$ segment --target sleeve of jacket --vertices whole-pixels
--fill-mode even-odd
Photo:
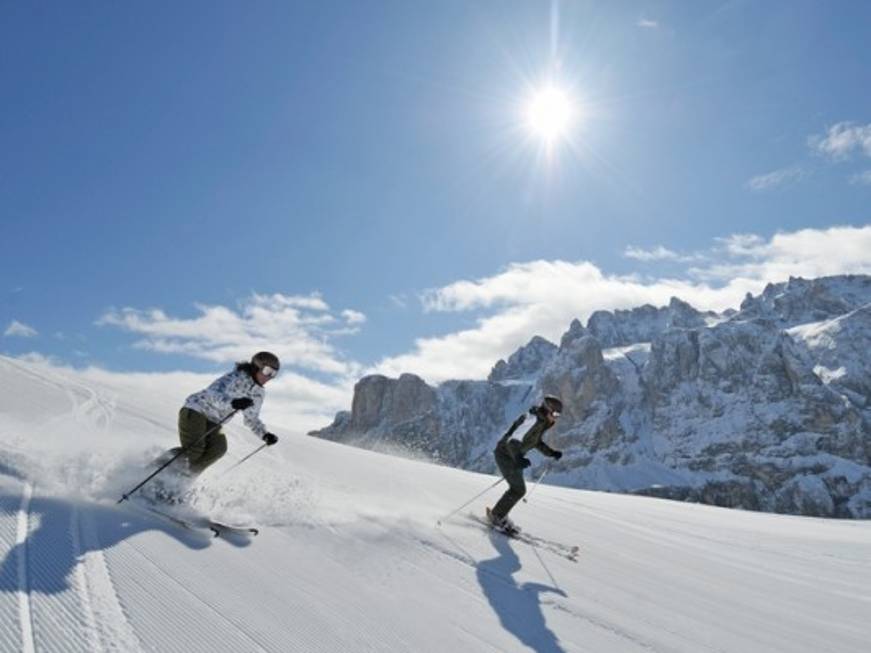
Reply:
[[[505,442],[508,440],[524,421],[522,417],[516,419],[511,425],[504,435],[501,437],[500,442]]]
[[[556,451],[549,447],[543,440],[539,442],[536,448],[544,455],[551,457],[554,457]]]
[[[553,427],[554,423],[539,419],[533,428],[539,430],[536,434],[535,448],[545,456],[554,457],[555,451],[546,444],[543,439],[543,436],[546,431]]]
[[[246,426],[259,437],[261,438],[266,434],[268,430],[264,423],[260,420],[259,415],[263,400],[261,395],[252,397],[254,403],[248,408],[243,411],[243,419]]]

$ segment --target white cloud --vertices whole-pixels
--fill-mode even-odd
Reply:
[[[62,363],[57,358],[33,351],[15,356],[16,359],[29,363],[59,367]]]
[[[720,241],[726,244],[728,254],[744,259],[734,260],[726,259],[702,269],[696,268],[690,271],[699,278],[722,282],[739,278],[776,281],[784,280],[791,276],[815,277],[842,274],[871,273],[871,226],[856,227],[842,226],[823,230],[815,229],[806,229],[795,232],[779,233],[767,241],[756,236],[738,236]]]
[[[452,378],[484,378],[498,358],[506,357],[537,333],[557,343],[574,317],[584,322],[594,310],[630,309],[647,303],[661,307],[674,295],[703,310],[720,310],[737,307],[748,292],[759,293],[767,283],[783,281],[792,276],[812,277],[848,273],[871,273],[871,225],[780,233],[768,239],[750,233],[717,240],[706,258],[707,266],[687,269],[683,279],[663,278],[648,280],[606,274],[590,262],[540,261],[513,264],[493,276],[475,280],[464,280],[427,292],[422,299],[428,311],[488,311],[492,314],[478,317],[474,327],[444,336],[417,340],[412,352],[382,360],[371,370],[393,376],[414,371],[432,383]]]
[[[624,254],[627,258],[635,259],[641,261],[676,260],[681,257],[675,252],[660,245],[650,250],[646,250],[633,246],[629,246],[625,249]]]
[[[366,315],[360,312],[351,309],[347,309],[342,311],[342,316],[348,324],[363,324],[366,320]]]
[[[358,370],[356,364],[343,359],[329,342],[329,337],[336,335],[327,329],[338,322],[327,303],[316,293],[308,296],[262,295],[255,294],[245,300],[237,310],[221,306],[196,305],[200,315],[193,318],[174,318],[159,309],[142,310],[129,308],[108,311],[97,321],[98,325],[116,326],[144,337],[135,343],[135,347],[157,352],[182,354],[222,363],[248,359],[257,350],[267,349],[276,352],[285,364],[334,375],[354,375]]]
[[[760,247],[764,246],[765,240],[760,236],[753,234],[734,234],[728,237],[715,239],[715,241],[725,247],[727,253],[733,256],[746,256],[751,255],[758,251]]]
[[[659,244],[655,248],[647,250],[633,246],[628,246],[624,251],[624,257],[644,262],[664,261],[683,262],[697,261],[701,258],[699,254],[684,255],[673,251]]]
[[[850,179],[850,183],[857,185],[871,185],[871,170],[865,170],[865,171],[852,175]]]
[[[829,128],[825,136],[813,135],[808,140],[810,147],[819,153],[835,160],[844,160],[850,157],[854,151],[862,150],[867,156],[871,156],[871,124],[861,126],[851,122],[840,122]]]
[[[637,21],[636,25],[639,27],[649,29],[655,29],[659,27],[658,21],[642,18]]]
[[[14,319],[8,326],[4,332],[4,336],[9,337],[22,337],[29,338],[36,337],[38,334],[37,330],[30,326]]]
[[[799,181],[806,176],[805,170],[798,166],[792,166],[754,177],[747,182],[747,187],[754,191],[763,191],[767,190]]]

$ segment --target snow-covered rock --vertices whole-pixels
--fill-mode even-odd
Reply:
[[[378,375],[366,376],[356,384],[351,413],[340,412],[331,426],[312,433],[320,437],[380,451],[430,459],[454,466],[468,466],[469,461],[489,460],[492,437],[504,424],[515,416],[508,408],[517,405],[531,390],[530,385],[516,384],[505,385],[483,381],[449,381],[434,389],[414,374],[402,374],[398,380]]]
[[[513,381],[534,378],[554,357],[560,348],[540,336],[534,336],[528,344],[518,350],[508,358],[507,362],[503,360],[498,361],[487,379],[492,382]]]
[[[668,329],[681,327],[686,328],[702,327],[706,325],[706,320],[716,316],[712,313],[701,313],[685,302],[677,298],[673,297],[667,307],[656,308],[650,305],[646,305],[629,310],[597,311],[592,314],[586,327],[582,326],[578,320],[574,320],[561,341],[561,347],[565,348],[570,342],[589,335],[595,337],[603,347],[608,348],[624,346],[642,342],[649,342]]]
[[[864,275],[843,275],[808,280],[801,278],[791,277],[788,282],[768,285],[757,298],[749,294],[742,303],[739,312],[733,319],[766,318],[776,320],[780,326],[792,326],[830,319],[843,315],[871,302],[871,277]]]
[[[871,518],[871,276],[841,276],[769,285],[760,296],[745,299],[739,312],[703,313],[674,297],[668,307],[593,313],[586,326],[574,320],[556,350],[539,337],[495,367],[488,381],[452,381],[432,389],[417,378],[418,394],[412,408],[394,409],[397,382],[376,376],[361,381],[350,418],[340,413],[333,425],[314,434],[370,447],[375,440],[396,447],[410,447],[447,464],[483,471],[495,470],[490,449],[514,417],[546,393],[561,396],[565,407],[561,420],[545,439],[566,454],[550,468],[547,480],[563,485],[652,495],[750,509],[823,516]]]

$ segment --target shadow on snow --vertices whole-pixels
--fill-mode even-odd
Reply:
[[[556,634],[547,627],[541,605],[541,595],[545,593],[554,593],[560,596],[567,596],[561,589],[538,583],[528,583],[518,584],[512,576],[521,569],[521,562],[511,545],[511,540],[500,534],[490,533],[490,539],[499,553],[497,557],[477,563],[476,575],[483,592],[499,619],[502,626],[524,644],[538,653],[565,653]]]
[[[147,531],[160,531],[193,549],[203,549],[209,547],[212,538],[208,532],[186,531],[181,527],[163,521],[160,517],[137,513],[125,508],[61,500],[49,497],[34,496],[30,503],[28,517],[30,532],[25,541],[14,545],[6,554],[0,565],[0,592],[14,593],[21,592],[52,594],[63,592],[70,588],[69,578],[82,556],[90,551],[106,550],[139,533]],[[21,497],[0,491],[0,518],[17,519],[21,504]],[[20,563],[23,554],[26,565],[22,571]],[[232,542],[238,546],[246,546],[247,542]]]

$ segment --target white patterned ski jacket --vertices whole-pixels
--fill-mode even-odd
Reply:
[[[262,438],[267,432],[266,426],[259,418],[259,414],[265,394],[264,388],[256,383],[246,371],[236,370],[219,378],[205,389],[189,396],[185,403],[185,407],[204,415],[210,422],[218,423],[229,415],[233,410],[231,403],[233,399],[245,397],[252,399],[253,403],[250,407],[242,411],[244,422],[258,437]]]

